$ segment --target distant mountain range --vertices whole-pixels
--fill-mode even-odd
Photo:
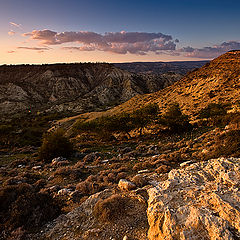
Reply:
[[[204,65],[210,61],[178,61],[176,62],[142,62],[122,63],[115,63],[114,65],[119,68],[134,73],[139,73],[158,74],[162,74],[170,72],[173,72],[181,75],[185,75],[186,74],[194,69],[202,67]]]
[[[126,101],[137,95],[156,92],[172,84],[182,78],[183,74],[203,65],[205,61],[199,62],[147,63],[108,64],[106,63],[89,63],[38,65],[6,65],[0,66],[0,115],[8,118],[20,114],[28,113],[47,112],[52,113],[59,112],[76,114],[91,111],[101,111],[117,105]],[[127,70],[123,70],[125,65]]]

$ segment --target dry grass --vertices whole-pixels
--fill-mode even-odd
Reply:
[[[117,220],[123,218],[123,216],[127,214],[127,209],[126,207],[129,200],[127,197],[124,197],[117,194],[115,194],[104,200],[99,200],[95,206],[94,209],[93,214],[102,222],[112,222]]]

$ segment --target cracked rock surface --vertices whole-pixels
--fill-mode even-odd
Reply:
[[[167,180],[159,183],[157,186],[148,190],[149,197],[148,204],[148,219],[150,227],[148,233],[149,240],[159,240],[165,239],[169,240],[186,239],[207,239],[211,240],[216,239],[220,240],[233,239],[239,239],[240,235],[240,167],[240,159],[234,158],[220,158],[207,161],[187,165],[180,169],[175,169],[169,172]]]

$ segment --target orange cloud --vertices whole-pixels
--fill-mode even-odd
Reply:
[[[16,32],[12,30],[11,29],[8,33],[9,36],[12,36],[16,34]]]

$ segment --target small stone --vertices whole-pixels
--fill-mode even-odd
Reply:
[[[60,190],[59,190],[57,194],[60,195],[66,195],[70,193],[71,191],[68,189],[64,188]]]
[[[138,174],[145,173],[151,172],[147,169],[143,169],[145,170],[140,170],[139,169]]]
[[[52,165],[54,165],[62,161],[66,161],[66,158],[61,157],[57,157],[57,158],[52,159]]]
[[[110,161],[108,159],[106,160],[102,160],[102,163],[106,163]]]
[[[34,166],[33,168],[34,170],[38,170],[41,169],[41,166]]]
[[[126,191],[132,190],[136,188],[136,185],[133,183],[125,179],[120,179],[119,184],[118,182],[118,187],[122,190],[128,190]]]

